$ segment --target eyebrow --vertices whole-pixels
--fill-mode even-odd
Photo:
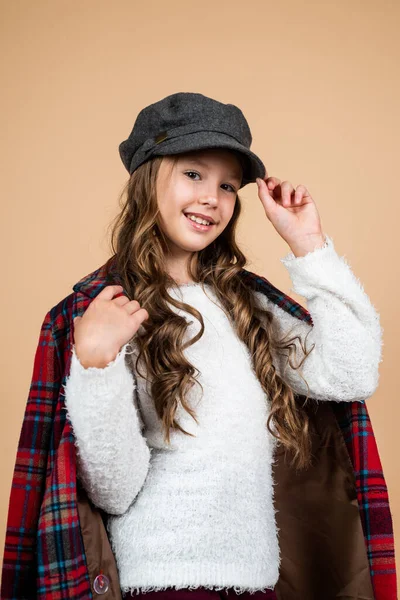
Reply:
[[[185,160],[193,164],[197,164],[205,167],[205,168],[209,169],[209,164],[204,161],[198,158],[186,158]],[[236,173],[232,172],[227,174],[227,176],[236,180],[241,181],[241,177]]]

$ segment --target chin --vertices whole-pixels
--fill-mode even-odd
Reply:
[[[181,248],[181,249],[191,253],[200,251],[207,247],[213,240],[210,241],[209,241],[205,244],[206,243],[199,244],[201,243],[195,244],[186,244],[182,243],[182,244],[177,243],[175,244]]]
[[[216,236],[203,235],[192,234],[189,232],[182,235],[174,236],[165,232],[164,232],[167,237],[173,245],[180,249],[189,253],[197,252],[202,250],[211,244],[218,236],[221,232]]]

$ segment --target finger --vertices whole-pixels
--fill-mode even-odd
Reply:
[[[272,191],[275,187],[281,183],[280,179],[279,179],[275,177],[270,177],[265,180],[267,185],[268,189]]]
[[[276,199],[280,198],[280,179],[272,177],[265,180],[261,179],[257,179],[257,183],[260,190],[265,190],[272,198]]]
[[[298,185],[295,192],[294,199],[294,203],[296,204],[300,204],[303,198],[303,196],[307,191],[304,185]]]
[[[282,198],[281,197],[282,192],[281,189],[281,181],[279,178],[275,177],[271,177],[263,181],[266,183],[267,189],[267,190],[272,198],[279,203],[280,203]]]
[[[115,294],[123,292],[123,287],[120,285],[109,285],[104,287],[101,291],[96,297],[97,298],[106,299],[111,300]]]
[[[135,312],[139,309],[140,309],[140,305],[138,301],[134,299],[130,301],[127,296],[123,295],[113,299],[112,302],[120,306],[124,307],[125,311],[129,314],[133,314]]]
[[[124,294],[119,296],[118,296],[112,300],[112,302],[120,306],[123,306],[129,303],[130,301],[128,297]]]
[[[258,189],[258,193],[263,205],[267,215],[269,217],[277,207],[277,203],[268,189],[264,180],[258,178],[257,180]]]
[[[133,301],[129,301],[124,307],[124,308],[129,314],[133,314],[137,312],[141,309],[139,302],[136,300],[131,300]]]
[[[284,181],[281,185],[282,204],[285,206],[290,206],[292,198],[292,194],[294,191],[293,185],[288,181]]]
[[[134,312],[131,316],[132,319],[137,327],[139,327],[143,321],[147,320],[149,318],[149,314],[146,309],[142,308],[140,308],[140,309]]]

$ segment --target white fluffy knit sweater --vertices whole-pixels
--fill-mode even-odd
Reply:
[[[279,577],[280,555],[273,497],[272,468],[275,440],[266,428],[269,401],[253,371],[248,347],[240,341],[209,287],[204,292],[199,284],[187,284],[169,291],[197,309],[204,315],[205,331],[202,338],[184,352],[200,372],[199,380],[204,388],[203,398],[198,384],[191,389],[190,401],[195,410],[199,425],[183,409],[178,409],[177,420],[193,437],[172,430],[170,447],[164,443],[162,430],[145,382],[132,368],[132,360],[136,358],[135,346],[124,346],[116,358],[103,369],[82,367],[73,349],[70,375],[65,386],[67,412],[76,437],[79,476],[93,502],[110,514],[108,531],[118,567],[122,592],[202,587],[220,589],[234,587],[237,592],[273,589]],[[305,297],[314,326],[294,318],[259,292],[255,292],[260,304],[274,314],[277,335],[289,331],[304,337],[312,329],[307,339],[307,347],[316,346],[303,365],[303,375],[309,384],[311,398],[328,401],[361,401],[371,396],[378,386],[378,366],[382,359],[382,331],[379,316],[345,259],[337,255],[331,238],[326,235],[326,245],[301,258],[290,253],[280,260],[289,271],[295,292]],[[307,387],[295,371],[289,368],[284,377],[297,392],[307,395]],[[200,323],[185,312],[191,322],[188,334],[190,338],[199,331]],[[280,373],[283,366],[275,358],[275,365]]]

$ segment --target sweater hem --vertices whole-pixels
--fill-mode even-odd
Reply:
[[[254,594],[257,592],[267,593],[267,591],[272,591],[275,589],[275,585],[269,586],[258,587],[238,586],[228,586],[206,585],[202,585],[179,585],[159,586],[125,587],[121,587],[121,591],[125,594],[130,594],[131,596],[141,594],[148,592],[161,591],[165,591],[168,589],[173,589],[178,590],[183,589],[194,590],[202,588],[208,589],[209,590],[222,591],[234,590],[237,595],[245,593]]]
[[[177,590],[185,588],[191,590],[202,588],[210,590],[234,590],[237,594],[262,592],[266,593],[274,589],[279,577],[279,559],[272,562],[269,569],[249,565],[248,568],[232,563],[218,565],[206,563],[199,563],[195,566],[181,561],[179,565],[173,563],[167,564],[158,563],[137,565],[137,571],[130,573],[125,570],[121,573],[120,582],[121,590],[125,593],[135,594],[172,589]]]

